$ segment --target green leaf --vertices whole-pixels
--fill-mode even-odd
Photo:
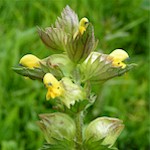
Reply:
[[[66,139],[60,140],[56,139],[52,139],[54,140],[56,144],[48,144],[48,143],[43,145],[43,147],[39,150],[75,150],[74,146],[74,142],[72,141],[70,141]]]
[[[84,141],[84,150],[109,150],[113,149],[117,150],[117,148],[110,148],[109,145],[102,145],[103,139],[96,141],[94,141],[90,139],[88,141]]]
[[[42,80],[45,74],[42,69],[38,68],[31,69],[24,67],[13,67],[12,69],[17,73],[23,76],[28,77],[31,79],[36,80],[34,79],[41,80]]]
[[[66,111],[73,112],[75,113],[80,112],[84,110],[85,110],[85,107],[86,109],[89,104],[89,101],[87,100],[79,100],[81,101],[76,101],[75,104],[70,106],[70,108],[66,108]]]

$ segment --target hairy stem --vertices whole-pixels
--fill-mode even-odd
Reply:
[[[82,150],[82,146],[83,142],[82,132],[83,118],[83,112],[81,111],[80,113],[79,111],[76,115],[75,121],[76,125],[76,150]]]

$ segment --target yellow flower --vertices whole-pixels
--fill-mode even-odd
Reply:
[[[46,73],[43,79],[43,82],[48,90],[46,95],[46,99],[49,100],[51,97],[53,99],[62,95],[63,91],[63,88],[60,82],[50,73]]]
[[[88,28],[89,20],[88,19],[84,17],[84,18],[81,19],[79,23],[78,31],[75,33],[73,38],[75,39],[77,36],[78,34],[79,36],[83,35],[83,34],[86,30],[87,26]]]
[[[111,53],[109,54],[108,59],[109,57],[110,55],[110,57],[112,60],[112,65],[115,67],[121,67],[123,70],[126,66],[126,64],[121,61],[123,61],[127,59],[128,57],[129,59],[129,56],[127,52],[121,49],[117,49],[115,50]]]
[[[54,98],[58,97],[61,102],[66,106],[69,108],[72,106],[70,105],[74,105],[76,101],[78,101],[82,100],[86,98],[86,95],[84,91],[83,92],[83,88],[75,84],[71,81],[72,80],[66,77],[62,78],[59,82],[51,73],[46,73],[43,79],[43,82],[48,90],[46,95],[46,99],[49,100],[50,98],[54,99]]]
[[[88,27],[89,22],[87,18],[85,18],[85,17],[81,19],[79,23],[79,32],[81,35],[85,32],[87,27]]]
[[[40,62],[39,64],[40,60],[38,57],[37,57],[31,54],[26,54],[28,55],[23,56],[20,60],[19,64],[22,66],[29,68],[29,69],[40,68]]]

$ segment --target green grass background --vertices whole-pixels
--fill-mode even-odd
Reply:
[[[86,16],[94,26],[96,36],[100,41],[97,50],[105,53],[109,53],[116,48],[123,48],[130,54],[130,62],[134,62],[138,64],[138,67],[121,77],[116,78],[111,80],[104,85],[101,90],[97,102],[88,111],[85,121],[87,123],[99,116],[104,116],[117,117],[123,120],[125,125],[125,128],[116,143],[120,150],[149,150],[149,144],[149,103],[148,79],[149,77],[149,44],[148,37],[150,34],[148,19],[148,15],[150,10],[150,5],[148,0],[66,0],[0,0],[0,150],[37,150],[44,142],[43,136],[36,123],[38,119],[38,114],[43,113],[52,112],[52,104],[46,101],[45,98],[46,90],[43,85],[37,81],[27,80],[13,72],[11,67],[17,65],[19,60],[24,54],[31,53],[36,54],[39,58],[43,58],[51,54],[51,51],[46,48],[39,38],[37,31],[36,26],[45,27],[49,26],[53,23],[64,7],[68,4],[79,16],[79,18]]]

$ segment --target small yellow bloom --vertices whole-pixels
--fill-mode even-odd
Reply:
[[[43,82],[48,90],[46,95],[46,99],[49,100],[51,97],[53,99],[62,95],[63,91],[63,88],[60,82],[50,73],[46,73],[43,79]]]
[[[123,70],[126,66],[126,64],[121,61],[123,61],[127,59],[128,57],[129,59],[129,56],[127,52],[121,49],[117,49],[115,50],[111,53],[109,55],[112,59],[112,65],[115,67],[121,67]]]
[[[81,19],[79,23],[78,31],[74,34],[74,39],[78,36],[76,35],[81,35],[79,36],[83,35],[83,34],[86,30],[87,26],[88,28],[89,20],[88,19],[84,17],[84,18]]]
[[[19,64],[30,69],[39,68],[40,68],[40,62],[39,64],[40,60],[38,57],[37,57],[31,54],[26,54],[28,55],[23,56],[20,60]]]
[[[81,19],[79,23],[79,32],[81,35],[85,32],[87,27],[88,27],[89,22],[87,18],[85,18],[85,17]]]

